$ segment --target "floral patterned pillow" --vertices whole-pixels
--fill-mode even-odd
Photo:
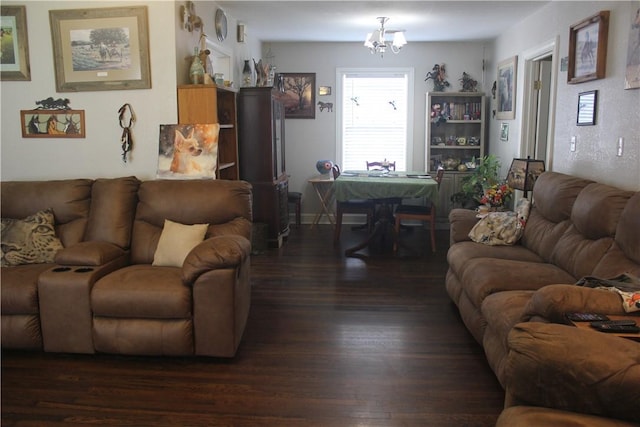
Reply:
[[[501,212],[491,212],[478,221],[469,233],[469,237],[475,242],[491,245],[514,245],[522,236],[526,222],[528,218],[530,210],[530,202],[525,197],[519,201],[515,211]]]

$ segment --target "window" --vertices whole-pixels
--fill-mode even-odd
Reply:
[[[378,70],[338,70],[337,80],[338,84],[337,99],[340,106],[338,118],[338,162],[344,170],[361,170],[366,168],[366,161],[380,161],[385,159],[396,162],[396,170],[407,170],[407,166],[411,164],[409,155],[412,151],[412,131],[408,119],[412,110],[413,69],[380,69]]]

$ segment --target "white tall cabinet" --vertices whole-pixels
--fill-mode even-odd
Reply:
[[[453,208],[450,196],[460,190],[462,177],[469,175],[468,166],[485,155],[486,145],[486,100],[484,94],[479,92],[428,92],[426,96],[425,165],[426,170],[434,175],[438,167],[444,167],[446,171],[440,187],[437,209],[438,222],[447,222],[449,212]]]

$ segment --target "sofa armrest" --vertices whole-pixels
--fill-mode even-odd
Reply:
[[[523,313],[522,321],[537,320],[545,320],[556,323],[566,323],[565,313],[574,312],[612,314],[626,315],[619,294],[607,290],[597,289],[565,284],[555,284],[543,287],[537,290],[529,301]]]
[[[470,241],[469,233],[473,227],[478,221],[476,217],[477,212],[473,210],[463,209],[458,208],[452,210],[449,215],[450,229],[450,244],[452,245],[455,243],[463,241]]]
[[[576,328],[572,326],[546,323],[530,322],[517,324],[511,331],[508,338],[509,351],[505,371],[506,406],[523,404],[606,416],[640,422],[640,343],[600,332]]]
[[[184,283],[193,284],[199,276],[208,271],[216,269],[230,268],[238,266],[250,255],[251,247],[250,241],[245,237],[238,235],[225,235],[223,236],[217,236],[207,239],[194,248],[187,256],[184,262],[182,272],[182,279]]]
[[[100,241],[88,241],[78,243],[74,245],[64,248],[57,253],[55,257],[55,262],[60,265],[70,265],[97,266],[106,264],[119,258],[127,257],[129,252],[112,243]]]

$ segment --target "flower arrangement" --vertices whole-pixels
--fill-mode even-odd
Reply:
[[[484,189],[484,193],[480,200],[480,203],[488,206],[494,208],[500,208],[504,206],[509,200],[514,190],[506,184],[502,183],[503,184],[495,184],[488,187]]]

